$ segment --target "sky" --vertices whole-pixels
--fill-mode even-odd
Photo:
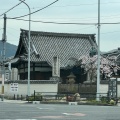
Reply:
[[[61,33],[68,33],[89,34],[96,34],[96,43],[98,40],[98,30],[97,26],[98,20],[98,0],[58,0],[57,2],[50,6],[45,9],[42,10],[31,15],[31,19],[34,21],[54,22],[73,23],[87,23],[85,24],[78,25],[74,24],[52,24],[37,22],[31,22],[31,30],[34,31],[56,32]],[[120,21],[120,15],[119,10],[120,12],[120,0],[100,0],[100,21],[101,25],[100,30],[100,50],[106,52],[117,48],[120,47],[120,24],[101,24],[104,23],[119,23]],[[21,3],[20,5],[16,7],[12,10],[7,13],[6,12],[7,20],[7,33],[6,31],[7,37],[7,42],[16,45],[19,43],[20,29],[29,29],[29,22],[21,20],[11,19],[8,18],[12,18],[27,14],[29,13],[27,6],[25,4]],[[56,0],[25,0],[25,1],[29,6],[32,12],[42,8],[55,1]],[[0,3],[0,15],[1,15],[8,10],[19,3],[21,2],[18,0],[1,0]],[[0,16],[0,32],[1,38],[2,40],[3,28],[3,16]],[[28,16],[20,18],[23,19],[28,20],[30,16]],[[89,25],[87,24],[90,23]]]

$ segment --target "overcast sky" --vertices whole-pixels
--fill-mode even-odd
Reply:
[[[81,23],[97,23],[98,21],[98,0],[60,0],[51,6],[43,10],[31,15],[32,20],[42,21],[47,22],[52,22]],[[40,31],[56,32],[67,33],[91,34],[96,34],[96,41],[98,40],[97,37],[97,32],[98,30],[96,25],[71,25],[67,24],[67,25],[54,24],[50,24],[38,22],[31,22],[31,30]],[[111,24],[105,25],[107,24],[102,24],[101,27],[100,46],[100,50],[103,51],[108,51],[119,48],[120,46],[120,24]],[[103,23],[113,23],[120,22],[120,0],[101,0],[101,10],[100,15],[101,13],[101,18],[100,22]],[[28,29],[28,22],[18,20],[8,19],[7,20],[7,42],[17,45],[18,45],[20,32],[20,28],[24,29]],[[31,10],[31,12],[33,12],[55,1],[56,0],[25,0],[26,3],[30,6]],[[23,3],[18,6],[6,14],[8,18],[11,18],[23,15],[28,14],[28,8]],[[0,3],[0,15],[20,2],[18,1],[20,0],[1,0]],[[3,26],[3,16],[1,16],[0,19],[0,32],[1,38],[2,40]],[[21,18],[24,19],[28,19],[28,15],[27,17]]]

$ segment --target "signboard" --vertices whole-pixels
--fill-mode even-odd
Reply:
[[[9,74],[10,76],[9,72],[6,72],[5,75],[5,81],[9,80]]]
[[[18,92],[18,83],[11,83],[10,86],[10,91],[13,92]]]
[[[117,98],[117,79],[111,79],[109,80],[108,93],[110,98]]]

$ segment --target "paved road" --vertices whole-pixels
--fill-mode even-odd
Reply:
[[[120,120],[120,106],[100,106],[76,105],[62,105],[44,104],[23,104],[4,102],[0,102],[0,120],[8,119],[9,120],[18,120],[16,119],[23,120]]]

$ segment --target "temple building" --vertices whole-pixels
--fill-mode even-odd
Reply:
[[[51,77],[55,76],[60,77],[63,83],[65,83],[68,75],[70,75],[71,72],[75,75],[76,83],[81,83],[84,81],[85,75],[82,74],[82,68],[76,66],[76,62],[78,61],[81,56],[89,54],[92,47],[97,47],[95,36],[95,34],[83,34],[63,33],[45,32],[37,31],[31,31],[30,56],[30,79],[33,80],[50,80]],[[17,69],[18,77],[19,80],[27,80],[28,70],[28,30],[25,30],[21,29],[19,44],[15,55],[14,58],[9,61],[10,64],[12,69],[15,68]],[[58,71],[55,69],[59,67]],[[73,67],[70,66],[75,66]]]

